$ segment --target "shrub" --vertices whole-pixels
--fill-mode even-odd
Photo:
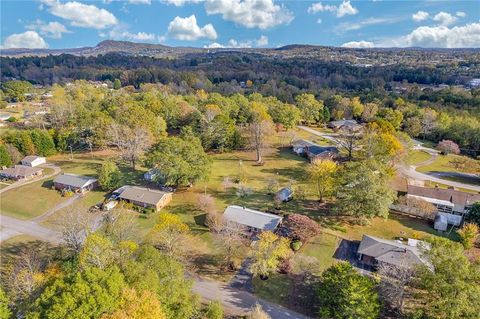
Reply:
[[[319,234],[321,229],[317,222],[316,222],[307,216],[299,214],[290,214],[286,219],[283,225],[283,227],[287,229],[287,235],[290,239],[294,240],[298,240],[302,242],[306,242],[311,238]]]
[[[297,251],[302,247],[303,243],[300,241],[296,240],[291,243],[291,246],[292,250]]]

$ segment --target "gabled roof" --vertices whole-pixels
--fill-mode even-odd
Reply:
[[[417,241],[413,240],[409,240],[410,246],[397,241],[392,240],[388,240],[367,235],[363,235],[362,240],[358,249],[358,253],[364,255],[372,257],[378,261],[405,267],[409,267],[421,264],[426,264],[422,257],[418,247],[417,246]]]
[[[31,176],[36,173],[42,171],[42,168],[26,166],[24,165],[16,165],[13,167],[7,168],[0,171],[0,174],[6,176],[18,178],[18,177],[22,178]]]
[[[224,218],[230,221],[247,226],[267,231],[271,231],[275,230],[277,226],[281,223],[282,217],[275,215],[254,210],[235,205],[231,205],[226,208],[224,212]]]
[[[168,192],[135,186],[126,186],[123,191],[122,190],[118,198],[126,200],[134,201],[156,206]]]
[[[443,201],[447,201],[453,203],[457,205],[469,205],[474,203],[480,200],[480,194],[468,193],[452,189],[430,188],[411,185],[407,185],[407,193],[410,195],[431,198]]]
[[[293,142],[292,145],[294,147],[299,147],[314,146],[318,146],[318,145],[310,141],[302,139],[301,139]]]
[[[44,159],[45,161],[45,157],[36,156],[32,155],[30,155],[25,157],[20,161],[26,163],[31,163],[36,160],[39,159]]]
[[[314,155],[319,155],[325,153],[337,153],[339,152],[337,148],[333,146],[320,146],[314,145],[316,146],[309,146],[308,148],[308,152]]]
[[[291,187],[285,187],[276,192],[276,195],[283,198],[287,198],[293,194],[293,191]]]
[[[65,173],[61,175],[59,175],[54,179],[54,183],[57,183],[77,188],[83,188],[87,186],[96,182],[97,180],[93,178],[74,174]]]

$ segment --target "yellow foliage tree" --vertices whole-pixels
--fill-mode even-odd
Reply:
[[[155,294],[149,291],[143,291],[140,295],[133,289],[128,288],[122,291],[119,309],[110,314],[104,314],[100,319],[165,319],[166,317],[161,305]]]
[[[472,248],[476,241],[478,237],[479,233],[479,228],[476,224],[472,223],[466,223],[461,229],[457,231],[457,232],[460,237],[461,242],[466,250]]]
[[[317,193],[319,197],[319,201],[323,201],[325,197],[331,195],[335,188],[335,180],[334,175],[337,170],[337,164],[333,161],[329,159],[320,159],[312,162],[307,168],[309,175],[311,183],[316,187]]]
[[[289,244],[289,240],[284,237],[280,237],[269,231],[265,231],[258,235],[259,239],[256,243],[253,253],[253,261],[250,267],[250,269],[254,276],[267,277],[272,272],[276,271],[281,261],[289,257],[292,253]]]
[[[167,256],[179,259],[184,253],[184,244],[189,238],[189,226],[182,221],[179,216],[170,213],[162,212],[159,216],[157,223],[150,232],[148,237],[150,241],[164,252]]]

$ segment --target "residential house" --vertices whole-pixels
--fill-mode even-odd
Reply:
[[[302,139],[301,139],[293,142],[292,145],[293,152],[297,154],[298,155],[304,155],[307,147],[315,146],[319,146],[318,145],[310,141]]]
[[[337,157],[339,153],[339,151],[336,147],[332,146],[307,146],[305,151],[307,156],[311,162],[318,159],[333,159]]]
[[[347,120],[342,120],[332,121],[326,126],[330,128],[331,128],[335,131],[345,128],[351,131],[359,131],[362,127],[357,121],[352,119],[351,120]]]
[[[46,159],[45,157],[35,156],[31,155],[33,156],[28,156],[24,157],[21,161],[21,164],[26,166],[35,167],[46,163]]]
[[[126,201],[140,207],[149,208],[153,208],[158,211],[169,203],[172,199],[172,193],[158,190],[135,186],[124,186],[122,191],[119,192],[118,199]]]
[[[460,191],[453,189],[430,188],[412,185],[407,185],[407,197],[421,199],[434,205],[438,210],[438,212],[443,213],[463,216],[468,213],[469,208],[476,202],[480,202],[480,194],[469,193]]]
[[[285,187],[276,192],[275,197],[277,199],[283,202],[287,202],[293,199],[293,191],[291,187]]]
[[[274,231],[281,223],[283,218],[277,215],[266,213],[235,205],[231,205],[225,209],[223,217],[228,221],[236,223],[245,226],[248,232],[254,234],[264,231]]]
[[[65,173],[57,176],[54,180],[54,185],[55,189],[63,191],[64,190],[68,190],[79,193],[83,193],[98,187],[98,180],[87,176],[83,176],[74,174]]]
[[[365,264],[374,268],[376,268],[384,263],[400,267],[405,267],[409,268],[428,263],[423,259],[420,247],[423,242],[410,238],[406,244],[400,241],[394,240],[389,240],[367,235],[363,235],[362,241],[361,241],[357,251],[358,259]]]
[[[0,176],[4,177],[5,178],[16,180],[21,180],[30,179],[39,176],[43,174],[43,169],[39,168],[22,165],[15,165],[14,167],[6,168],[1,170],[0,172]]]

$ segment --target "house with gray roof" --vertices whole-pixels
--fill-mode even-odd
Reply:
[[[311,163],[312,162],[316,160],[325,159],[334,159],[338,156],[339,152],[339,151],[336,147],[332,146],[309,146],[307,147],[306,148],[306,154]]]
[[[293,189],[290,187],[284,187],[275,193],[275,198],[283,202],[287,202],[293,199]]]
[[[172,199],[172,193],[158,190],[135,186],[123,186],[119,192],[118,199],[128,202],[140,207],[147,208],[153,208],[158,211],[169,203]]]
[[[295,154],[300,155],[304,155],[307,147],[314,146],[318,146],[318,145],[310,141],[302,139],[298,140],[297,140],[292,143],[292,149]]]
[[[263,231],[274,231],[281,223],[283,218],[277,215],[266,213],[243,207],[234,205],[230,205],[225,209],[223,217],[228,221],[236,223],[241,225],[246,226],[247,230],[252,233],[257,233]]]
[[[55,189],[62,191],[64,190],[68,190],[79,193],[83,193],[93,189],[98,186],[97,179],[91,177],[78,175],[74,174],[65,173],[57,176],[54,180],[54,185]]]
[[[360,243],[357,253],[360,261],[370,266],[377,267],[383,263],[389,264],[401,267],[406,267],[410,268],[427,263],[422,256],[421,247],[423,242],[413,239],[408,239],[407,243],[394,240],[389,240],[367,235],[363,235],[362,241]]]
[[[43,174],[43,169],[35,167],[33,167],[22,165],[16,165],[13,167],[7,168],[0,170],[0,175],[1,177],[10,179],[15,180],[21,180],[30,179],[39,176]]]

